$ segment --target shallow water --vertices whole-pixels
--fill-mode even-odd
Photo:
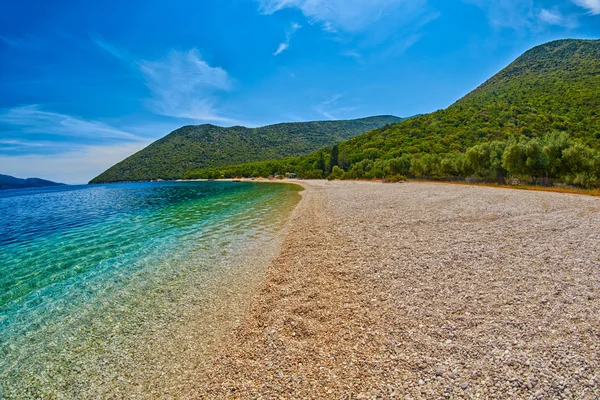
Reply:
[[[292,207],[299,199],[297,186],[284,185],[219,182],[166,182],[67,187],[0,192],[0,397],[31,398],[46,396],[62,398],[98,396],[127,397],[123,391],[134,389],[147,396],[150,382],[178,365],[189,369],[189,361],[175,358],[203,353],[196,346],[198,329],[190,330],[189,325],[202,323],[202,313],[215,308],[210,305],[223,297],[215,287],[236,274],[250,274],[248,279],[235,278],[237,288],[221,288],[231,292],[231,301],[243,301],[244,282],[256,277],[276,249],[277,234]],[[166,369],[158,364],[168,359],[172,365]]]

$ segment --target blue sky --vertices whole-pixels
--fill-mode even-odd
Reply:
[[[219,0],[141,1],[22,0],[17,2],[3,1],[0,22],[0,172],[21,177],[33,176],[73,183],[84,183],[111,165],[182,125],[204,123],[257,126],[278,122],[353,118],[381,114],[408,116],[447,107],[534,45],[560,38],[600,38],[600,0]]]

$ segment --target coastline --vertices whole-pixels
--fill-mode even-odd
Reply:
[[[264,277],[266,266],[279,250],[280,232],[286,226],[285,221],[300,199],[296,187],[247,187],[199,202],[174,202],[155,208],[161,213],[135,214],[130,219],[118,218],[104,226],[92,225],[77,232],[77,237],[88,238],[90,232],[110,232],[125,240],[132,235],[118,236],[113,227],[122,227],[122,232],[136,232],[140,238],[139,245],[118,259],[113,257],[82,279],[66,281],[64,293],[56,283],[36,297],[44,300],[38,309],[14,308],[23,312],[12,320],[10,314],[0,314],[0,322],[5,323],[0,342],[0,398],[177,398],[190,387],[199,371],[214,353],[213,349],[232,332],[246,312],[251,298]],[[108,269],[122,259],[122,270]],[[85,248],[87,242],[73,247],[74,251]],[[201,187],[193,187],[182,194],[199,191]],[[235,185],[216,183],[216,187],[230,187]],[[68,253],[57,251],[68,260]],[[56,235],[65,241],[68,235]],[[157,233],[156,227],[164,229]]]
[[[280,250],[267,269],[266,277],[252,300],[251,308],[235,331],[218,350],[185,398],[344,398],[521,397],[542,398],[566,395],[585,399],[599,396],[600,356],[595,340],[600,334],[596,319],[600,311],[600,280],[598,276],[600,207],[598,198],[533,191],[509,191],[487,187],[418,183],[392,184],[346,181],[283,181],[303,185],[302,199],[290,216]]]

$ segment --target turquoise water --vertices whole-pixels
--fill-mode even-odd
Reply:
[[[153,361],[133,353],[148,340],[150,329],[154,341],[169,336],[166,331],[182,324],[183,315],[202,308],[204,293],[216,293],[210,285],[216,285],[223,276],[232,276],[250,264],[248,253],[253,253],[252,263],[264,263],[273,253],[277,235],[289,211],[299,198],[296,186],[282,185],[223,182],[163,182],[90,186],[79,186],[0,192],[0,397],[85,397],[85,393],[111,393],[111,381],[123,376],[135,376],[137,365]],[[138,374],[137,385],[144,385],[144,374]]]

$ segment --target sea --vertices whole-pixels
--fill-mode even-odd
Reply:
[[[192,390],[194,374],[199,373],[214,347],[242,318],[270,260],[276,255],[287,220],[300,198],[298,185],[212,181],[208,182],[163,182],[68,186],[0,191],[0,398],[157,398],[180,395]]]

